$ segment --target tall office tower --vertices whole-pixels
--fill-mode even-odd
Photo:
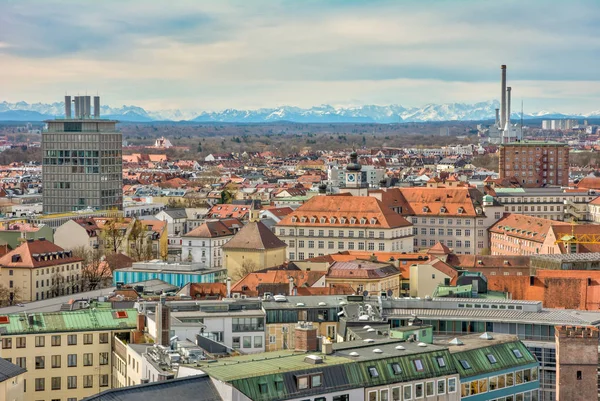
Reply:
[[[94,97],[94,114],[91,113],[91,100],[89,96],[76,96],[72,99],[75,106],[75,114],[71,117],[71,96],[65,96],[65,118],[46,121],[48,128],[42,135],[43,167],[43,212],[47,214],[68,212],[86,209],[107,210],[122,210],[122,134],[116,130],[117,121],[100,118],[100,97]]]

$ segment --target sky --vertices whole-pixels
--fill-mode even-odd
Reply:
[[[336,0],[272,1],[131,0],[73,1],[0,0],[0,101],[55,102],[68,94],[100,93],[103,102],[112,106],[135,105],[151,110],[169,109],[218,111],[229,108],[250,109],[288,105],[306,107],[323,104],[341,106],[398,104],[416,108],[428,103],[475,102],[500,99],[500,64],[508,65],[508,81],[515,103],[524,102],[526,112],[549,110],[570,113],[585,113],[600,109],[600,0],[501,0],[406,0],[382,1]]]

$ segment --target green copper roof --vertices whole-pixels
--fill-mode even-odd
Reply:
[[[537,363],[537,361],[527,348],[518,339],[510,342],[496,343],[495,339],[489,340],[482,339],[478,341],[479,347],[473,349],[470,347],[461,352],[461,346],[454,346],[450,348],[453,357],[455,361],[456,368],[462,378],[472,377],[479,375]],[[471,368],[465,369],[461,363],[460,360],[466,360]],[[496,362],[492,363],[488,357],[490,354]],[[495,333],[491,333],[492,337],[498,337],[499,335]],[[520,358],[515,353],[513,350],[517,350]],[[484,345],[489,342],[489,346]],[[464,340],[465,336],[460,339]]]
[[[255,355],[247,355],[224,359],[221,361],[199,365],[201,370],[220,380],[229,382],[238,379],[243,379],[254,376],[261,376],[270,374],[301,370],[316,366],[323,368],[328,366],[352,362],[346,358],[327,355],[322,364],[316,365],[310,365],[303,361],[308,354],[303,352],[288,351],[278,351]]]
[[[95,330],[128,330],[136,327],[137,313],[136,309],[113,310],[111,309],[84,309],[86,310],[59,312],[23,313],[0,315],[0,335],[30,334],[39,333],[68,332]]]
[[[521,188],[496,188],[494,189],[497,194],[508,193],[525,193],[525,189]]]

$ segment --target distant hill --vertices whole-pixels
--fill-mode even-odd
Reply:
[[[496,100],[471,104],[462,103],[428,104],[421,107],[406,108],[400,105],[390,105],[386,106],[368,105],[352,107],[336,107],[325,105],[303,108],[288,106],[250,110],[227,109],[219,112],[186,112],[178,110],[147,111],[139,106],[128,106],[114,107],[103,105],[101,112],[102,117],[132,122],[171,121],[249,123],[265,123],[283,121],[306,123],[388,123],[411,122],[456,121],[472,121],[493,120],[495,116],[495,109],[500,107]],[[64,102],[57,102],[52,104],[19,102],[11,104],[5,101],[0,103],[0,121],[40,121],[64,115]],[[599,118],[600,110],[587,114],[578,114],[574,115],[548,111],[542,111],[523,115],[524,119],[559,118]],[[520,113],[514,111],[511,115],[514,120],[520,119]]]

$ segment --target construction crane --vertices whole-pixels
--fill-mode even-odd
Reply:
[[[572,218],[571,225],[571,233],[564,235],[560,238],[554,242],[558,245],[562,243],[566,250],[570,253],[577,253],[577,249],[579,244],[600,244],[600,234],[593,234],[585,233],[579,234],[575,233],[576,218]]]

